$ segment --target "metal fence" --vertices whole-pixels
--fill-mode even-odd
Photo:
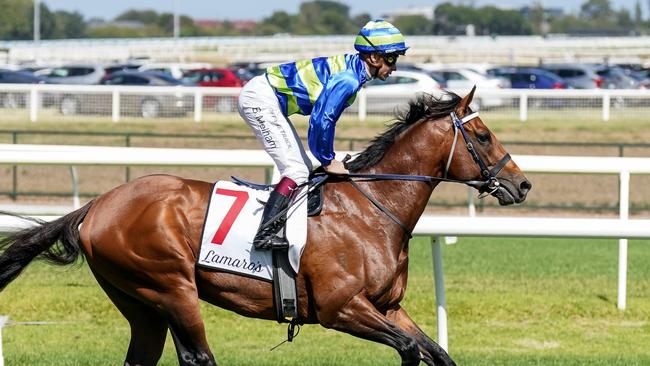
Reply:
[[[5,84],[0,86],[0,105],[4,120],[28,120],[35,122],[42,119],[62,121],[69,120],[83,116],[86,121],[90,117],[110,120],[117,122],[127,119],[170,119],[193,120],[197,122],[219,120],[227,113],[237,113],[236,103],[240,88],[172,87],[155,87],[87,85],[33,85]],[[576,113],[605,121],[615,118],[650,112],[650,90],[618,90],[610,89],[576,90],[483,89],[477,91],[474,107],[487,113],[524,121],[537,118],[567,118]],[[363,88],[359,93],[354,104],[346,110],[346,115],[356,115],[360,121],[366,120],[369,115],[393,115],[396,109],[404,108],[409,100],[413,99],[414,92],[396,93]],[[457,90],[458,94],[465,94],[466,90]],[[439,90],[431,93],[441,94]]]

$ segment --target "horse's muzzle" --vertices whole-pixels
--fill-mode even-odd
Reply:
[[[524,177],[517,179],[512,180],[508,179],[499,179],[499,185],[491,193],[491,195],[498,199],[500,205],[502,206],[521,203],[526,199],[528,193],[532,188],[532,183]]]

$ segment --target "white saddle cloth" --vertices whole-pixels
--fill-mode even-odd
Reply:
[[[214,185],[203,229],[200,252],[197,264],[201,266],[244,275],[265,280],[272,281],[272,262],[271,251],[259,251],[254,249],[252,242],[261,221],[264,205],[268,198],[270,192],[256,190],[227,181],[219,181]],[[296,195],[296,201],[289,211],[288,216],[286,235],[290,244],[289,253],[289,260],[296,274],[299,270],[300,258],[306,242],[307,234],[307,187]]]

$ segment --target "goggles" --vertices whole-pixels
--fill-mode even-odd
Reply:
[[[392,53],[385,53],[379,50],[365,35],[361,34],[360,34],[368,43],[374,50],[381,54],[381,55],[385,62],[387,66],[391,67],[396,64],[397,60],[398,60],[399,54],[394,52]]]
[[[395,53],[390,53],[388,54],[383,54],[382,56],[387,66],[391,66],[395,65],[398,59],[399,55]]]

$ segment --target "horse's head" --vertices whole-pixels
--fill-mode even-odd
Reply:
[[[481,193],[490,194],[497,198],[501,205],[506,205],[523,202],[532,187],[532,185],[509,155],[503,146],[496,137],[487,127],[476,113],[473,113],[469,107],[475,91],[475,86],[469,94],[462,98],[450,117],[452,126],[448,131],[450,151],[445,167],[445,175],[450,178],[466,181],[473,181],[469,184],[478,189]]]

